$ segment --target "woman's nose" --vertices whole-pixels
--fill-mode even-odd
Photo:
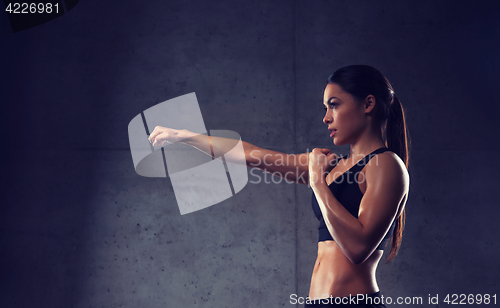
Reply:
[[[323,123],[328,124],[330,124],[332,122],[332,118],[330,113],[328,112],[327,111],[323,119]]]

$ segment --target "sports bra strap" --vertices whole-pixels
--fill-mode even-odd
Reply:
[[[369,154],[364,157],[351,168],[355,169],[359,169],[361,170],[372,158],[378,154],[388,151],[390,151],[387,147],[383,147],[375,150]],[[348,159],[350,156],[350,154],[349,154],[342,158],[343,159]]]

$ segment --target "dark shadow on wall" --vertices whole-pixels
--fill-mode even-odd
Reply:
[[[70,33],[64,23],[69,21],[63,19],[20,32],[2,35],[3,42],[0,48],[2,79],[0,87],[2,108],[0,126],[2,130],[1,172],[0,239],[0,307],[71,307],[77,304],[85,275],[86,237],[86,230],[92,210],[92,200],[98,187],[100,143],[99,136],[106,128],[98,115],[106,112],[107,104],[96,104],[107,92],[105,80],[113,76],[102,75],[101,68],[107,60],[102,58],[99,52],[107,41],[103,38],[93,42],[75,43],[70,39],[80,36],[86,37],[85,33],[97,31],[88,23],[81,28],[81,33]],[[84,53],[93,55],[93,61],[85,63],[79,55]],[[66,1],[66,10],[73,8],[79,1]],[[118,43],[114,48],[121,48]]]
[[[5,10],[7,14],[13,34],[14,33],[35,27],[59,17],[63,15],[67,12],[72,9],[78,4],[79,0],[49,1],[45,2],[33,1],[26,1],[20,2],[18,1],[4,0]]]

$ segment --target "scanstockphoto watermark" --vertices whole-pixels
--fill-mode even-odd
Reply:
[[[284,181],[289,184],[297,182],[309,183],[323,180],[329,172],[324,173],[322,178],[317,178],[316,174],[311,175],[316,178],[312,178],[308,171],[309,165],[309,155],[311,152],[308,148],[305,154],[264,153],[259,150],[253,150],[248,155],[247,159],[249,167],[255,167],[250,170],[250,177],[249,182],[253,184],[258,184],[262,183],[269,184],[279,184]],[[339,184],[344,182],[349,184],[358,183],[364,183],[366,179],[364,173],[359,171],[355,172],[350,169],[342,172],[338,171],[333,173],[334,183]],[[337,158],[329,161],[327,169],[331,170],[338,163],[340,159],[344,160],[348,166],[354,166],[363,162],[364,155],[360,154],[358,155],[351,155],[343,158],[337,155]],[[378,165],[380,158],[376,155],[370,159],[369,164],[374,165]],[[270,171],[282,167],[286,168],[287,172],[276,171],[272,172]],[[256,169],[268,171],[260,174]]]
[[[394,297],[379,295],[381,296],[372,296],[363,294],[353,295],[346,297],[336,297],[324,295],[320,298],[316,297],[300,297],[295,294],[290,294],[290,304],[329,304],[372,305],[391,305],[395,304],[400,305],[421,305],[425,303],[432,305],[481,305],[479,304],[497,306],[497,294],[493,293],[475,294],[454,294],[429,294],[426,296],[408,296],[404,297],[402,296]]]
[[[312,298],[308,297],[300,297],[295,294],[290,294],[290,304],[297,304],[301,305],[305,304],[342,305],[389,305],[394,304],[421,305],[424,301],[423,297],[398,297],[394,299],[391,297],[386,297],[382,295],[378,296],[371,296],[363,294],[352,295],[345,297],[336,297],[325,295],[321,298],[315,297]]]

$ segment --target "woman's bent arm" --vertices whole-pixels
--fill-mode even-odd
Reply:
[[[362,198],[357,219],[351,215],[334,196],[324,181],[312,181],[311,185],[321,209],[327,227],[334,240],[349,260],[355,264],[361,264],[370,257],[384,237],[391,225],[393,220],[398,216],[405,204],[409,186],[409,177],[402,161],[396,157],[391,157],[389,153],[379,154],[378,166],[368,164],[365,169],[366,190]]]

